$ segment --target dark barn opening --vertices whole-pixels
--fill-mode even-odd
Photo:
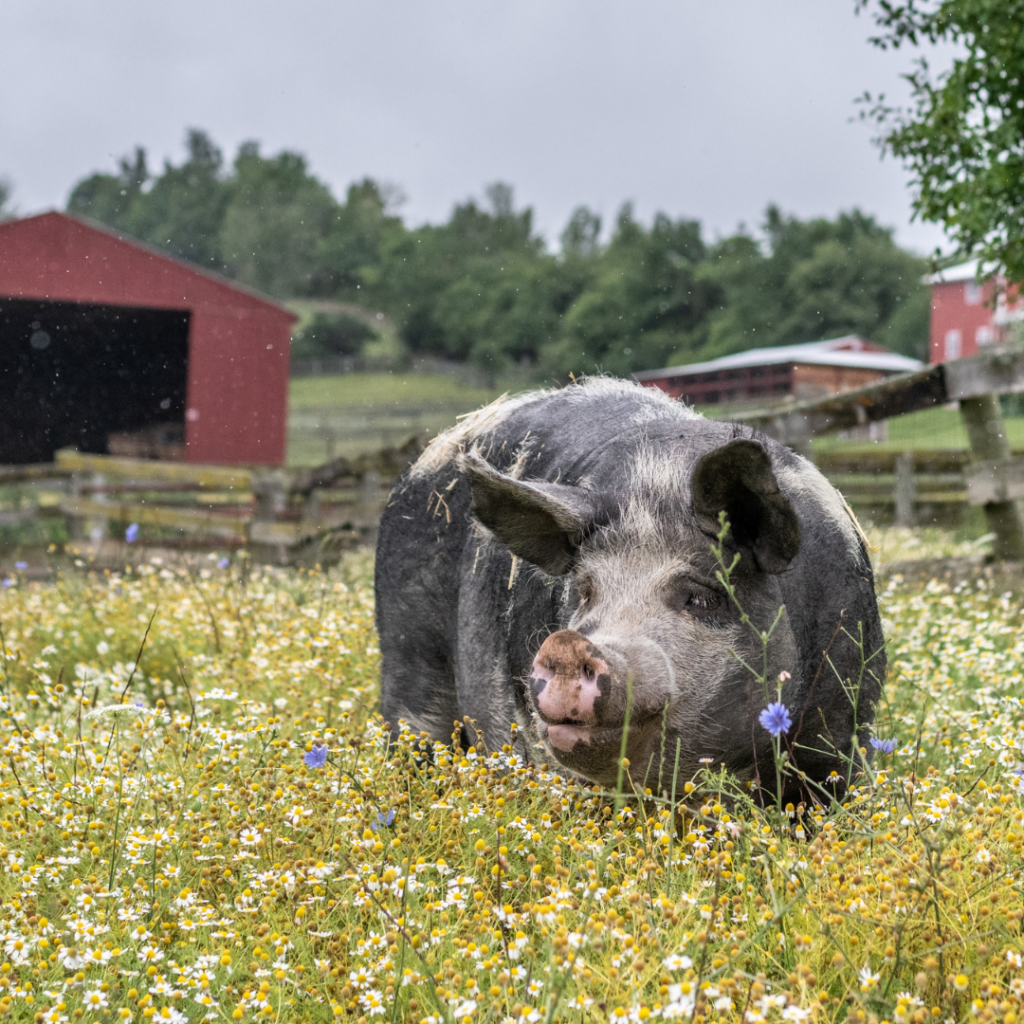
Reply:
[[[153,454],[147,449],[164,446],[164,457],[174,457],[174,449],[184,444],[189,315],[186,311],[0,298],[0,464],[48,462],[58,448],[74,447],[84,452],[130,455]]]

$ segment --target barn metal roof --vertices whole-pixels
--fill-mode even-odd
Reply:
[[[758,348],[704,362],[642,372],[633,375],[637,381],[696,375],[759,366],[793,363],[879,370],[887,372],[908,372],[922,368],[924,364],[919,361],[890,351],[855,335],[787,346]]]
[[[974,260],[946,268],[935,273],[926,276],[923,280],[926,285],[960,282],[980,282],[985,276],[979,260]]]

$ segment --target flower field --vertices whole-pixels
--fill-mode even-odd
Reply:
[[[392,745],[375,710],[378,667],[367,566],[349,566],[344,575],[253,569],[244,560],[222,567],[212,559],[205,566],[149,564],[119,573],[68,575],[53,585],[12,580],[0,593],[0,859],[0,1017],[15,1021],[637,1021],[658,1019],[913,1022],[1024,1019],[1024,702],[1024,638],[1020,600],[976,587],[905,589],[893,582],[882,595],[892,668],[878,718],[874,764],[832,813],[761,812],[740,798],[722,799],[714,764],[699,778],[678,780],[679,810],[652,794],[639,803],[576,785],[500,750],[436,748],[427,757],[411,734]]]

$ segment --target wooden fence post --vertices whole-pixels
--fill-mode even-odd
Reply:
[[[90,534],[90,539],[97,552],[101,544],[109,536],[109,522],[106,516],[94,518]],[[93,489],[91,500],[102,505],[108,503],[108,494],[103,488],[106,481],[103,473],[93,473],[91,480],[91,485]]]
[[[906,451],[898,453],[895,460],[895,486],[894,490],[895,508],[895,521],[898,526],[911,527],[915,526],[915,512],[916,490],[914,474],[914,456],[913,452]]]
[[[381,505],[382,475],[378,469],[368,469],[363,473],[359,486],[359,494],[355,511],[354,524],[365,543],[374,543],[377,535],[377,522],[381,513]]]
[[[85,519],[81,514],[68,516],[68,531],[70,540],[78,542],[85,539]],[[74,504],[81,500],[84,481],[82,472],[73,472],[70,476],[68,486],[68,494]]]
[[[1010,449],[998,397],[993,395],[960,399],[960,411],[968,434],[972,462],[994,462],[1010,459]],[[995,535],[994,556],[1001,560],[1024,560],[1024,518],[1019,500],[990,501],[983,506],[988,530]]]
[[[271,471],[255,476],[252,483],[252,491],[254,498],[254,507],[253,526],[273,524],[276,518],[287,506],[287,498],[284,475],[279,472]],[[264,560],[280,563],[285,562],[286,550],[284,545],[259,541],[252,545]]]
[[[258,522],[273,522],[275,518],[286,506],[285,484],[280,474],[271,472],[255,478],[252,485],[255,506],[254,513],[254,519]]]
[[[302,523],[314,525],[318,524],[322,514],[321,503],[321,493],[319,489],[313,488],[306,497],[303,502],[302,507],[301,519]]]

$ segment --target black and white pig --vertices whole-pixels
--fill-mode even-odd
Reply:
[[[768,692],[774,702],[779,675],[792,724],[782,741],[798,771],[832,787],[866,738],[886,667],[870,560],[859,529],[842,498],[809,462],[751,428],[708,420],[658,391],[603,377],[562,389],[524,394],[483,408],[434,440],[397,482],[381,520],[376,562],[377,619],[382,657],[382,713],[397,734],[400,720],[444,743],[467,715],[494,749],[508,742],[513,721],[519,725],[520,753],[557,762],[565,772],[608,786],[615,785],[629,701],[627,752],[631,785],[668,792],[676,768],[682,784],[707,757],[776,796],[770,736],[758,719]],[[732,577],[736,602],[727,597],[712,550],[723,511],[730,525],[726,556],[740,555]],[[806,800],[813,795],[792,770],[783,800]],[[760,637],[785,608],[766,648]]]

